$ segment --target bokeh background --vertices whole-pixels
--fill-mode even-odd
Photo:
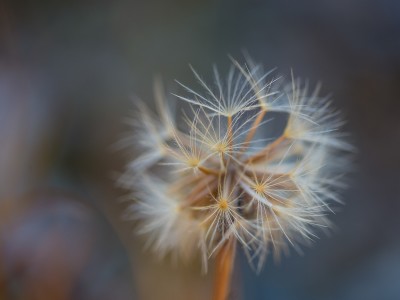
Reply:
[[[400,2],[395,0],[301,1],[222,0],[218,1],[157,0],[139,1],[72,0],[42,1],[0,0],[0,299],[83,299],[208,299],[211,286],[210,275],[201,277],[198,264],[185,265],[160,262],[143,250],[143,241],[133,234],[134,224],[122,220],[121,216],[127,204],[119,200],[125,192],[115,186],[114,179],[128,158],[129,153],[115,151],[112,146],[127,129],[123,122],[133,109],[133,95],[150,102],[152,98],[152,83],[155,75],[161,74],[166,84],[172,86],[175,78],[192,83],[189,62],[206,78],[210,78],[212,63],[226,67],[228,53],[240,59],[244,48],[257,61],[268,67],[278,67],[281,73],[290,74],[290,67],[298,75],[323,84],[322,93],[332,95],[335,105],[343,111],[348,121],[346,128],[358,150],[341,211],[332,217],[338,229],[329,238],[323,237],[301,256],[294,253],[277,265],[270,261],[258,277],[249,267],[243,257],[238,258],[232,299],[313,300],[400,299]]]

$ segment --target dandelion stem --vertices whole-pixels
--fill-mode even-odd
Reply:
[[[253,163],[263,158],[264,158],[268,159],[269,157],[268,156],[271,152],[273,150],[284,141],[288,138],[285,136],[287,135],[283,134],[281,136],[271,143],[269,144],[263,149],[261,151],[246,159],[245,163]]]
[[[207,168],[203,166],[198,166],[198,169],[202,172],[207,175],[219,175],[220,173],[219,171]]]
[[[233,135],[232,120],[232,116],[228,116],[227,120],[228,126],[227,130],[228,132],[228,138],[229,146],[231,146],[233,142]]]
[[[201,181],[194,187],[190,193],[187,198],[187,202],[185,203],[184,207],[188,207],[193,205],[194,204],[198,201],[202,200],[208,194],[217,187],[217,183],[214,181],[215,177],[213,176],[209,176],[204,179],[206,180]]]
[[[228,116],[227,119],[227,123],[228,141],[228,149],[232,149],[233,141],[233,121],[232,116]],[[224,157],[227,156],[222,154],[222,157],[223,165],[226,166],[229,164],[230,159],[229,155],[228,157]]]
[[[252,125],[252,126],[245,139],[243,151],[241,152],[244,152],[252,139],[259,125],[266,113],[266,109],[263,109],[257,116]]]
[[[227,300],[229,296],[231,276],[233,270],[236,246],[235,240],[231,239],[225,243],[220,250],[217,255],[216,259],[217,263],[214,282],[213,300]]]

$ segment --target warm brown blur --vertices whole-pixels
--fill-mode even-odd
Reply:
[[[74,287],[79,282],[81,273],[88,265],[91,255],[96,252],[95,241],[99,234],[95,229],[95,223],[89,209],[69,197],[59,195],[55,193],[51,195],[34,195],[31,199],[23,200],[15,200],[8,203],[9,207],[1,207],[2,215],[0,256],[2,260],[1,279],[3,299],[56,299],[63,300],[74,299]],[[19,206],[15,205],[20,201]]]
[[[106,281],[95,283],[103,285],[100,288],[85,282],[93,278],[86,278],[91,272],[108,273],[100,264],[114,258],[104,251],[104,240],[109,233],[102,231],[102,220],[98,218],[93,210],[71,195],[67,195],[54,191],[50,193],[39,192],[23,198],[2,203],[1,210],[0,249],[1,299],[32,300],[54,299],[58,300],[81,299],[131,299],[132,295],[131,283],[108,276]],[[96,295],[96,289],[102,290],[101,294]]]

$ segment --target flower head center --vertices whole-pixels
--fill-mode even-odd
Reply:
[[[218,142],[214,147],[215,150],[220,153],[225,153],[227,152],[229,147],[228,143],[224,142]]]
[[[198,167],[200,163],[200,159],[196,157],[190,157],[189,159],[188,157],[187,164],[192,168],[196,168]]]
[[[218,206],[220,210],[225,211],[227,210],[229,206],[228,202],[226,198],[221,198],[219,201]]]
[[[254,191],[258,193],[259,194],[264,194],[266,189],[266,184],[264,183],[256,183],[258,184],[254,184],[253,187]]]

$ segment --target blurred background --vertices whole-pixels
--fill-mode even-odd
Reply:
[[[159,261],[143,250],[143,240],[133,234],[134,225],[121,219],[126,204],[118,200],[126,192],[115,187],[114,174],[122,170],[129,154],[114,151],[112,146],[127,129],[122,122],[133,111],[132,95],[151,102],[153,77],[160,74],[168,86],[176,79],[194,83],[187,64],[191,64],[206,78],[211,79],[211,67],[214,62],[223,67],[229,63],[227,53],[241,59],[243,49],[268,68],[277,67],[281,73],[289,74],[292,67],[297,75],[323,84],[322,94],[331,94],[337,107],[342,110],[348,121],[346,128],[358,150],[354,171],[349,177],[350,188],[344,194],[345,205],[332,219],[338,228],[330,238],[323,237],[301,256],[294,253],[277,265],[270,260],[261,274],[256,275],[240,255],[237,264],[232,299],[308,300],[312,299],[375,300],[400,300],[400,2],[395,0],[279,1],[243,0],[200,1],[166,0],[131,1],[75,0],[41,1],[0,0],[0,299],[83,299],[208,299],[211,287],[210,275],[200,276],[199,265],[174,265]]]

